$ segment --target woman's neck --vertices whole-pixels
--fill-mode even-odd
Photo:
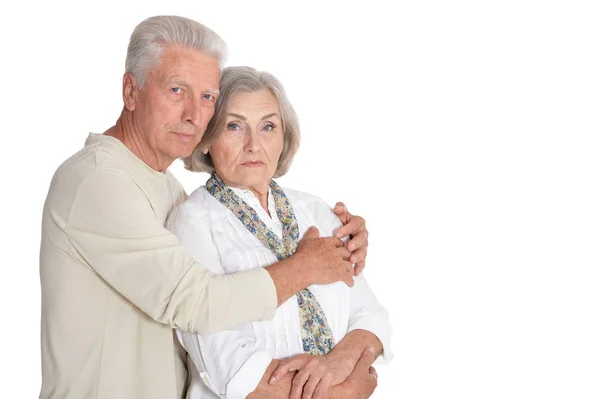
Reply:
[[[269,210],[268,203],[269,187],[269,183],[266,184],[260,187],[255,187],[233,184],[227,180],[219,176],[224,183],[230,187],[236,188],[238,189],[247,190],[251,191],[258,200],[261,206],[267,213],[271,217]]]
[[[266,211],[269,216],[271,217],[271,215],[268,208],[268,197],[269,191],[267,185],[267,190],[263,192],[256,191],[255,189],[251,188],[249,188],[254,194],[258,199],[262,208]]]

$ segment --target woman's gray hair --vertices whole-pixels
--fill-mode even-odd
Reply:
[[[164,48],[170,45],[178,45],[202,51],[216,58],[222,64],[226,56],[227,47],[224,41],[213,31],[196,21],[181,16],[155,16],[146,19],[136,26],[131,36],[127,51],[125,71],[132,74],[139,88],[143,87],[148,71],[159,64]]]
[[[214,169],[214,164],[210,154],[203,154],[202,150],[208,148],[214,142],[224,129],[226,124],[229,106],[232,98],[237,92],[252,93],[267,89],[273,95],[278,103],[281,114],[283,131],[283,147],[274,176],[276,178],[284,175],[289,169],[299,146],[300,138],[299,124],[297,114],[288,99],[282,85],[274,76],[267,72],[259,71],[250,67],[240,66],[242,67],[230,67],[223,69],[220,82],[220,95],[217,101],[214,115],[209,123],[201,141],[196,147],[190,156],[184,159],[185,168],[191,171],[212,173]]]

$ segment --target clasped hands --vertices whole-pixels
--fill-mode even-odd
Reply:
[[[372,366],[375,356],[372,348],[367,348],[356,363],[344,356],[331,352],[327,355],[321,356],[317,355],[301,354],[281,361],[270,377],[269,383],[273,384],[286,374],[290,372],[295,372],[292,383],[289,399],[303,399],[354,398],[358,399],[367,398],[371,395],[377,384],[377,373]],[[341,384],[346,385],[338,390],[336,394],[328,393],[331,387],[338,386]]]

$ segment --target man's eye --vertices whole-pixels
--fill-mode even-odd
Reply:
[[[208,94],[204,94],[203,98],[210,101],[213,101],[217,98],[214,95],[210,94],[206,93]]]
[[[179,87],[175,87],[171,88],[171,91],[176,94],[179,94],[181,92],[181,88]]]

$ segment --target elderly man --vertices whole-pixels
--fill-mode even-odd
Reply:
[[[350,216],[341,205],[336,212],[346,225],[337,232],[338,237],[354,235],[346,249],[338,238],[318,238],[318,231],[310,231],[299,244],[295,255],[268,267],[226,276],[212,275],[190,255],[164,226],[168,213],[186,197],[183,188],[166,170],[175,159],[188,156],[200,140],[213,113],[219,87],[220,64],[225,45],[216,34],[195,21],[179,17],[152,17],[136,26],[129,43],[122,89],[124,108],[115,125],[102,134],[90,134],[83,149],[64,162],[55,173],[44,208],[40,262],[42,294],[42,398],[61,398],[160,399],[181,397],[183,384],[180,373],[182,365],[173,341],[172,328],[207,333],[255,320],[270,319],[278,305],[308,285],[343,281],[352,286],[352,276],[364,266],[367,238],[363,218]]]

